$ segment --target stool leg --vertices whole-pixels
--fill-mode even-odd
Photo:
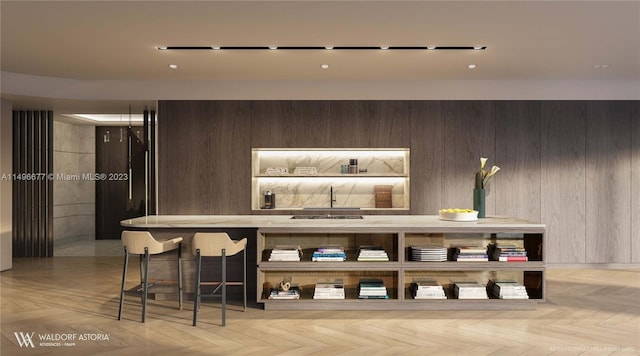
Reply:
[[[179,310],[183,310],[183,294],[182,267],[181,248],[181,244],[180,242],[178,249],[178,274],[179,294]]]
[[[125,254],[123,272],[120,295],[120,300],[119,307],[118,320],[121,320],[123,309],[123,303],[125,291],[125,285],[128,266],[128,261],[129,255],[127,250],[125,246],[124,250]]]
[[[149,252],[147,247],[145,247],[145,253],[144,257],[145,261],[144,276],[143,295],[142,318],[142,322],[144,323],[145,321],[148,292],[149,268]]]
[[[247,305],[247,294],[246,275],[246,247],[243,251],[243,288],[244,306],[244,310],[242,311],[246,311]]]
[[[222,326],[226,326],[226,249],[222,249]]]
[[[197,315],[199,307],[200,293],[200,284],[201,262],[201,256],[199,248],[196,252],[196,276],[194,298],[194,303],[193,322],[193,326],[196,326],[197,320]]]

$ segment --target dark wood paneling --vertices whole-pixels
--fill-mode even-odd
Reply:
[[[330,128],[330,141],[321,147],[356,148],[394,148],[409,147],[411,139],[410,124],[408,114],[407,101],[332,101],[330,108],[331,121]]]
[[[295,148],[299,147],[304,148],[326,147],[330,137],[329,101],[253,101],[251,105],[251,142],[253,148]]]
[[[443,197],[444,171],[444,143],[442,105],[439,101],[415,101],[408,103],[411,133],[410,156],[411,161],[410,171],[411,179],[410,183],[411,209],[412,214],[424,214],[435,215],[444,205]]]
[[[631,156],[631,168],[632,172],[631,179],[631,217],[632,221],[631,232],[631,261],[634,263],[640,263],[640,101],[633,101],[631,104],[631,136],[632,142],[631,147],[632,151]]]
[[[585,102],[557,101],[542,102],[541,111],[541,180],[542,184],[541,199],[541,211],[542,221],[547,225],[547,248],[548,262],[577,263],[585,263],[585,171],[586,167],[585,150]]]
[[[502,168],[495,178],[493,189],[496,199],[496,214],[527,219],[533,221],[541,221],[540,196],[540,102],[534,101],[497,101],[496,106],[496,143],[495,164]]]
[[[251,158],[251,112],[250,103],[245,101],[160,101],[159,106],[159,167],[158,182],[160,214],[250,214]]]
[[[594,101],[587,103],[586,144],[586,260],[591,263],[612,262],[627,263],[631,262],[631,252],[629,248],[631,244],[631,165],[630,104],[624,102]]]
[[[473,193],[475,174],[480,169],[480,158],[485,157],[489,158],[488,166],[499,165],[495,158],[495,103],[491,101],[444,101],[444,176],[444,198],[443,207],[472,208],[473,204]],[[495,196],[492,192],[492,186],[496,183],[496,179],[488,184],[486,203],[486,214],[492,216],[495,212]]]
[[[12,185],[13,194],[12,205],[13,216],[12,241],[12,253],[14,257],[48,257],[53,255],[53,201],[52,197],[53,179],[50,175],[53,167],[53,149],[52,145],[53,127],[53,111],[13,111],[13,172],[16,176]]]

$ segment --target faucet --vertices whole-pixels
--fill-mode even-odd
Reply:
[[[330,207],[333,208],[333,203],[337,201],[336,200],[334,197],[333,187],[331,185],[330,190]]]

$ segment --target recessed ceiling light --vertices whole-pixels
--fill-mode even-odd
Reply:
[[[427,46],[428,51],[429,50],[433,50],[436,49],[436,46]]]
[[[484,49],[484,46],[474,46],[473,49],[475,50],[479,50]]]
[[[478,66],[475,64],[470,64],[466,67],[468,67],[468,69],[474,69]]]
[[[176,64],[169,64],[169,68],[173,69],[177,69],[178,67],[178,65]]]
[[[157,49],[160,50],[167,50],[167,46],[158,46]]]
[[[388,50],[389,48],[389,46],[381,46],[380,48],[384,50]]]
[[[219,46],[212,46],[212,49],[216,50],[220,50],[222,48]]]
[[[269,46],[268,48],[272,50],[275,50],[279,47],[275,46]]]
[[[330,67],[329,64],[321,64],[321,68],[324,69],[328,69]]]
[[[325,49],[330,50],[334,48],[333,46],[325,46]]]

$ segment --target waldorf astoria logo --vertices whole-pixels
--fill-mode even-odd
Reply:
[[[35,333],[33,332],[29,333],[21,332],[14,332],[14,334],[17,340],[20,347],[29,347],[34,348],[35,346],[33,342],[33,337]]]
[[[95,333],[44,333],[28,332],[18,331],[20,332],[13,332],[19,346],[19,347],[24,348],[47,347],[72,347],[76,346],[81,342],[100,342],[109,341],[109,334]]]

